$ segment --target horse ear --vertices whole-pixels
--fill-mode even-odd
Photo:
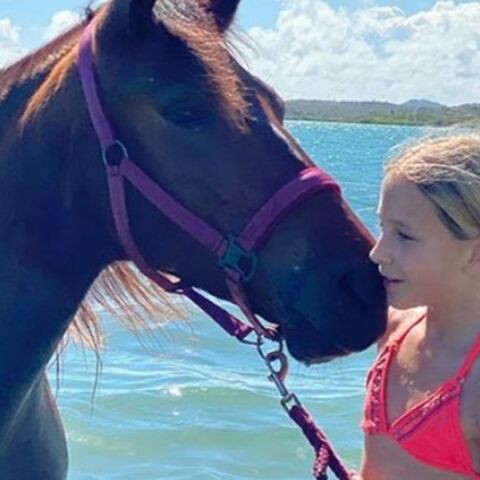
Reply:
[[[240,0],[209,0],[207,10],[213,14],[214,18],[219,29],[222,32],[226,31],[231,24],[234,18],[240,2]]]
[[[125,32],[131,37],[141,36],[152,30],[154,26],[153,15],[153,11],[156,0],[111,0],[107,15],[106,22],[109,26],[114,27],[115,30]]]

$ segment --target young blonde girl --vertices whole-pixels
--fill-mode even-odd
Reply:
[[[361,474],[364,480],[449,480],[480,479],[480,137],[475,135],[459,135],[427,140],[406,149],[387,166],[378,211],[382,232],[370,255],[384,278],[389,306],[389,325],[387,333],[380,343],[379,354],[367,378],[367,393],[362,427],[365,433],[365,448]]]

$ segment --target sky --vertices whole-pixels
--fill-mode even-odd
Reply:
[[[480,1],[433,0],[242,0],[237,17],[237,25],[244,33],[248,40],[240,45],[242,59],[251,71],[272,85],[286,99],[299,98],[333,100],[373,100],[400,103],[416,98],[423,98],[449,105],[480,102]],[[41,45],[75,23],[87,0],[0,0],[0,66],[5,66]]]

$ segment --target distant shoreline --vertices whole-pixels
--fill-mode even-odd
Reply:
[[[412,121],[410,122],[400,121],[392,119],[384,119],[380,120],[370,119],[360,119],[356,120],[346,119],[334,119],[336,120],[321,118],[309,118],[293,117],[286,115],[285,120],[290,121],[318,122],[333,123],[361,124],[370,125],[386,125],[401,126],[422,127],[443,128],[457,126],[457,127],[474,128],[480,128],[480,118],[474,122],[462,122],[444,123]]]
[[[381,121],[377,121],[369,119],[357,120],[335,120],[319,118],[299,118],[286,116],[284,120],[289,121],[317,122],[330,123],[360,124],[369,125],[386,125],[399,126],[422,127],[442,128],[453,127],[476,128],[480,128],[480,119],[474,123],[452,123],[448,124],[436,123],[429,123],[413,122],[409,123],[390,120]]]
[[[350,123],[408,126],[443,127],[459,126],[472,128],[480,127],[480,104],[468,104],[450,107],[426,100],[411,100],[402,104],[396,104],[385,102],[342,102],[315,100],[291,100],[286,102],[286,120],[317,121],[340,123]]]
[[[291,121],[316,122],[333,123],[359,124],[372,125],[383,125],[406,126],[413,126],[411,127],[420,126],[442,127],[453,126],[451,125],[434,124],[420,123],[409,123],[392,121],[394,120],[377,121],[369,119],[349,120],[334,120],[319,118],[303,118],[291,117],[287,115],[284,120]]]

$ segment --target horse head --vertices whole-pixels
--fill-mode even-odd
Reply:
[[[94,44],[94,65],[99,94],[108,119],[132,160],[175,200],[226,237],[236,238],[255,213],[280,189],[313,163],[284,127],[284,104],[274,91],[240,65],[228,49],[229,30],[240,0],[205,0],[179,4],[165,0],[112,0],[97,14]],[[336,188],[321,189],[290,209],[256,248],[256,271],[244,286],[252,309],[270,323],[277,325],[293,356],[307,363],[364,349],[377,339],[385,327],[385,300],[383,287],[377,271],[368,258],[373,239]],[[230,299],[223,269],[214,255],[134,189],[127,187],[126,198],[131,230],[139,250],[152,268],[175,276],[222,299]],[[98,145],[93,145],[93,154],[85,159],[86,197],[91,199],[89,215],[101,241],[101,248],[107,261],[124,260],[126,256],[114,227]],[[92,127],[85,127],[85,143],[95,144]]]

